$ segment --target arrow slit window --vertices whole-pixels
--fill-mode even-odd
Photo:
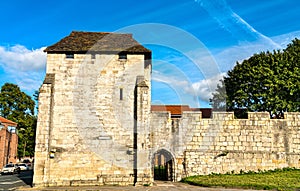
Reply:
[[[120,88],[120,100],[123,100],[123,88]]]

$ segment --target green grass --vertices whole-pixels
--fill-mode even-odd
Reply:
[[[183,179],[182,182],[194,185],[208,187],[216,187],[239,188],[248,189],[267,190],[290,191],[300,190],[300,169],[290,168],[283,168],[285,169],[270,170],[272,171],[248,172],[246,173],[241,171],[240,174],[213,174],[204,176],[194,176],[188,177]]]

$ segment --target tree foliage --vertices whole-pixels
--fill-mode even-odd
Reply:
[[[20,90],[20,89],[17,85],[9,83],[5,83],[1,88],[0,95],[0,115],[19,124],[18,125],[19,134],[18,132],[19,139],[18,148],[18,155],[19,157],[27,155],[32,156],[34,152],[35,138],[36,123],[37,119],[34,113],[35,103],[30,96]]]
[[[269,112],[271,116],[279,118],[283,117],[283,112],[294,112],[300,110],[300,40],[296,39],[283,50],[283,51],[263,52],[254,55],[241,63],[237,63],[235,67],[227,73],[227,75],[218,87],[211,100],[212,107],[220,109],[226,105],[226,109],[230,111],[238,109],[245,109],[248,111],[265,111]]]

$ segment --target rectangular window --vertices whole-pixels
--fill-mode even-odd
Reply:
[[[120,88],[120,100],[123,100],[123,88]]]
[[[66,56],[66,58],[70,59],[74,59],[74,54],[70,53],[67,53]]]
[[[125,53],[120,53],[119,55],[119,59],[123,59],[121,60],[127,59],[127,54]]]
[[[96,54],[91,54],[91,59],[95,59],[96,58]]]

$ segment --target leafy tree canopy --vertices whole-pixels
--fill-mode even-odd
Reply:
[[[34,150],[35,139],[36,121],[36,117],[34,114],[35,103],[30,96],[20,90],[20,89],[17,85],[9,83],[5,83],[1,88],[0,95],[0,115],[8,119],[18,123],[19,136],[18,155],[20,156],[31,155],[32,157]]]
[[[268,111],[272,117],[282,118],[284,112],[291,112],[300,111],[300,40],[295,39],[283,51],[263,52],[254,55],[241,63],[237,63],[235,67],[227,73],[227,76],[221,81],[221,85],[218,86],[211,100],[211,105],[217,109],[225,109],[229,111],[233,111],[237,109],[244,109],[248,111]]]

